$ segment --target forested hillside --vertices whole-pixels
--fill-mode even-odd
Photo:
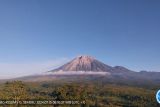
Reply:
[[[11,101],[13,100],[18,102],[19,101],[27,101],[22,104],[12,104],[7,106],[12,107],[14,107],[19,105],[22,106],[28,107],[32,106],[41,107],[47,106],[45,107],[157,107],[159,106],[155,98],[155,94],[157,90],[156,88],[154,89],[146,89],[141,87],[129,86],[110,84],[106,84],[99,82],[63,82],[59,81],[41,82],[29,82],[15,81],[11,81],[13,82],[8,82],[1,84],[0,91],[1,91],[0,95],[1,103],[2,103],[2,101]],[[64,102],[58,102],[58,101],[79,101],[79,104],[75,102],[75,104],[71,104],[68,102],[68,104],[61,104]],[[52,104],[48,105],[45,101],[56,101],[59,103],[60,104]],[[28,101],[43,101],[36,104],[30,104],[34,102],[26,102]],[[6,105],[5,104],[1,104],[0,106]]]

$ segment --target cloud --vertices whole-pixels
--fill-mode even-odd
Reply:
[[[55,72],[48,72],[44,74],[49,75],[110,75],[110,73],[109,72],[105,72],[101,71],[102,72],[98,71],[100,72],[89,71],[85,72],[87,71],[57,71]]]
[[[59,59],[47,61],[38,62],[34,62],[18,63],[0,63],[0,79],[5,79],[18,77],[22,76],[31,75],[37,74],[51,70],[63,64],[69,60],[68,58],[61,58]]]

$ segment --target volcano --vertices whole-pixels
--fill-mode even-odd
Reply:
[[[79,56],[75,58],[71,61],[67,63],[56,69],[52,70],[52,72],[57,71],[76,71],[74,72],[79,71],[85,71],[85,72],[89,71],[100,72],[104,71],[105,72],[110,72],[112,71],[112,67],[105,64],[101,62],[90,56]]]
[[[99,80],[105,82],[117,84],[137,84],[141,86],[142,84],[145,85],[149,83],[154,84],[160,84],[160,73],[158,72],[150,72],[146,71],[136,72],[128,69],[122,66],[111,66],[104,63],[98,60],[91,56],[85,56],[79,56],[75,58],[69,62],[53,70],[47,71],[44,72],[36,75],[32,75],[18,78],[13,79],[13,80],[32,81],[50,81],[55,80],[74,81],[83,81],[81,80],[88,81],[95,81]]]
[[[76,72],[81,71],[90,72],[88,71],[97,72],[106,72],[110,73],[119,72],[129,72],[131,71],[126,68],[119,66],[112,67],[112,66],[107,65],[91,56],[79,56],[75,58],[69,62],[61,66],[60,67],[50,71],[51,72],[55,72],[56,70],[56,72],[60,71],[69,72],[73,71]]]

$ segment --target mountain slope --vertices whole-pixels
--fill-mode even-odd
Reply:
[[[74,71],[86,71],[101,72],[111,72],[109,73],[116,72],[127,72],[131,71],[123,67],[118,66],[114,67],[112,67],[101,62],[90,56],[79,56],[75,58],[71,61],[56,69],[52,70],[51,71],[51,72],[58,71],[67,71],[65,72]]]

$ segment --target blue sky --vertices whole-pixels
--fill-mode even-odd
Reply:
[[[89,55],[93,56],[107,64],[112,66],[121,65],[133,70],[139,71],[142,70],[147,70],[160,71],[160,32],[160,0],[0,0],[0,71],[4,77],[9,74],[15,74],[15,76],[19,74],[27,74],[41,72],[37,69],[42,69],[49,66],[49,67],[61,64],[78,55]],[[30,70],[25,70],[25,68],[30,68]],[[32,66],[28,65],[32,64]]]

